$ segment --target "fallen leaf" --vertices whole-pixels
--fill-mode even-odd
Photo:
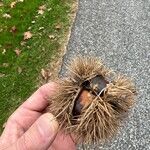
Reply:
[[[55,27],[55,29],[60,30],[61,28],[61,24],[57,24]]]
[[[4,15],[3,13],[3,17],[7,19],[10,19],[11,18],[10,14],[5,13]]]
[[[17,70],[20,75],[22,72],[22,68],[20,67],[18,67]]]
[[[43,69],[43,67],[41,70],[41,74],[43,79],[48,80],[51,75],[51,74],[47,69]]]
[[[16,6],[17,1],[13,1],[12,3],[11,1],[10,7],[13,8]]]
[[[8,67],[10,65],[7,63],[3,63],[2,66],[4,67]]]
[[[30,39],[32,37],[32,33],[29,31],[28,31],[24,33],[24,40]]]
[[[43,13],[44,15],[44,11],[42,10],[38,10],[38,14],[42,15]]]
[[[13,26],[10,31],[10,32],[15,33],[17,30],[16,26]]]
[[[50,39],[54,39],[56,37],[54,35],[50,35],[48,36]]]
[[[4,77],[5,75],[6,74],[0,73],[0,77]]]
[[[14,50],[17,56],[19,56],[21,52],[20,49],[16,49]]]
[[[39,10],[46,10],[46,5],[41,5],[40,7],[39,5]]]

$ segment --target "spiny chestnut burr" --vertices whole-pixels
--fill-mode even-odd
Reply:
[[[117,131],[121,123],[124,118],[128,113],[134,102],[135,95],[136,91],[134,86],[130,79],[122,75],[117,75],[114,73],[112,74],[110,70],[106,68],[98,58],[88,57],[77,57],[72,61],[68,67],[68,72],[67,76],[61,79],[57,80],[57,84],[59,85],[58,90],[51,99],[50,107],[50,112],[55,115],[60,125],[60,128],[65,131],[69,134],[74,134],[77,139],[82,139],[83,143],[93,144],[94,143],[102,142],[113,136]]]

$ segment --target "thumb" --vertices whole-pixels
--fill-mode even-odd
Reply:
[[[48,149],[48,148],[53,142],[56,136],[58,128],[58,123],[55,119],[53,115],[49,113],[47,113],[43,115],[29,128],[29,130],[19,139],[18,140],[13,146],[13,148],[11,146],[11,150],[13,149],[13,150],[19,149],[24,150],[44,150]]]

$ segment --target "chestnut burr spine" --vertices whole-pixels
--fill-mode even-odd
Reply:
[[[98,58],[90,57],[76,57],[71,63],[68,67],[68,73],[66,78],[63,78],[57,81],[59,86],[58,90],[51,99],[52,101],[50,105],[50,111],[56,116],[61,128],[67,132],[65,133],[72,133],[79,139],[81,138],[83,143],[95,143],[104,141],[113,136],[117,131],[125,116],[127,116],[130,108],[133,106],[136,92],[134,85],[131,80],[124,76],[117,75],[107,68],[106,68]],[[96,92],[97,91],[92,92],[92,90],[95,90],[94,86],[91,87],[91,83],[95,83],[96,76],[101,76],[104,78],[100,78],[98,84],[102,84],[99,87],[100,91]],[[90,98],[93,98],[89,101],[87,96],[86,98],[86,93],[88,96],[88,91],[90,95],[91,94]],[[78,113],[73,112],[76,105],[78,112]],[[104,80],[106,80],[106,85],[104,84]],[[77,104],[81,104],[82,106],[79,110],[80,105]],[[84,94],[81,92],[86,91]],[[103,94],[99,93],[103,91]],[[86,86],[84,85],[86,81]]]

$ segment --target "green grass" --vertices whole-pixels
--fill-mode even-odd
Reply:
[[[4,5],[0,7],[0,132],[2,132],[2,126],[10,114],[36,89],[39,82],[39,76],[41,69],[51,62],[52,58],[59,53],[58,49],[60,48],[62,39],[63,39],[65,34],[68,29],[69,25],[69,13],[71,12],[71,8],[72,0],[33,0],[35,1],[28,0],[24,0],[24,2],[18,2],[14,8],[10,8],[10,3],[14,0],[5,0],[3,3]],[[23,32],[29,31],[33,34],[32,38],[25,41],[25,45],[20,44],[23,40]],[[38,15],[38,7],[44,4],[46,5],[46,9],[43,15]],[[21,53],[18,57],[14,51],[17,48],[21,50]],[[6,13],[10,14],[11,18],[7,19],[2,16]],[[13,32],[9,32],[14,25],[16,27],[16,31],[12,33]],[[59,30],[55,28],[57,24],[61,24],[61,28]],[[56,37],[50,40],[49,35],[53,35]],[[17,71],[21,68],[21,72]],[[35,20],[35,23],[30,23]]]

